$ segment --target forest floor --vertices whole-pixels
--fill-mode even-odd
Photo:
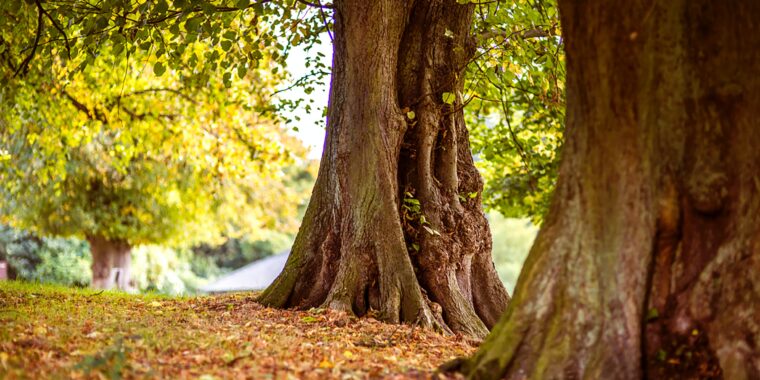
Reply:
[[[456,336],[445,336],[416,328],[384,324],[370,317],[360,318],[325,310],[293,311],[268,308],[255,303],[251,293],[195,297],[167,297],[152,295],[139,295],[7,282],[0,282],[0,379],[31,378],[187,378],[210,379],[246,378],[259,379],[287,379],[360,378],[425,379],[433,377],[435,368],[447,360],[472,353],[476,343]]]

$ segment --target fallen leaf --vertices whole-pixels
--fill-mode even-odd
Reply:
[[[9,356],[8,354],[4,352],[0,352],[0,364],[6,369],[8,368],[7,363]]]

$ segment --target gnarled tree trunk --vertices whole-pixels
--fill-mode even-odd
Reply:
[[[473,7],[452,0],[402,1],[373,1],[347,0],[335,2],[334,56],[326,141],[318,178],[304,220],[283,273],[260,297],[260,302],[279,307],[328,307],[360,314],[376,309],[386,321],[418,323],[482,338],[506,306],[508,296],[495,271],[490,254],[491,237],[480,203],[482,180],[473,164],[463,119],[461,95],[450,104],[442,100],[444,93],[458,94],[463,87],[463,68],[473,52],[470,31]]]
[[[101,237],[87,237],[89,243],[92,257],[92,287],[99,289],[108,289],[115,288],[123,290],[129,290],[132,288],[130,267],[131,263],[130,255],[131,247],[128,242],[121,240],[111,240]]]
[[[760,379],[760,118],[760,2],[752,0],[586,1],[560,1],[567,56],[568,82],[566,139],[559,180],[551,211],[527,260],[508,310],[475,356],[464,364],[464,372],[474,378],[542,379],[565,378],[577,379],[700,378]]]

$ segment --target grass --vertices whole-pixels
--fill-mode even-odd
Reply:
[[[473,353],[474,345],[465,339],[445,336],[407,326],[388,325],[371,318],[359,318],[321,309],[298,311],[267,308],[255,303],[252,293],[202,297],[169,297],[157,295],[135,295],[14,282],[0,282],[0,379],[31,378],[189,378],[212,379],[243,378],[267,379],[312,378],[430,378],[436,366],[451,358]]]

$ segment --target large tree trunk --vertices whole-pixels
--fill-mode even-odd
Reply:
[[[461,107],[461,95],[451,105],[442,101],[443,92],[457,94],[463,87],[463,68],[474,51],[470,34],[473,5],[458,5],[455,0],[381,1],[335,1],[334,57],[325,149],[311,201],[284,271],[260,298],[261,302],[279,307],[329,307],[362,315],[374,308],[386,321],[418,323],[481,338],[505,308],[509,297],[497,276],[490,255],[491,236],[480,203],[482,180],[473,164]]]
[[[564,378],[579,379],[697,378],[760,379],[760,134],[760,2],[754,0],[584,1],[560,0],[567,55],[568,82],[566,139],[559,180],[551,211],[527,260],[508,310],[475,356],[464,364],[464,371],[474,378],[543,379]]]
[[[129,290],[132,288],[131,283],[131,274],[130,270],[131,262],[130,255],[131,247],[126,241],[120,240],[111,240],[100,237],[88,237],[92,258],[92,287],[98,289],[108,289],[115,288],[123,290]]]

